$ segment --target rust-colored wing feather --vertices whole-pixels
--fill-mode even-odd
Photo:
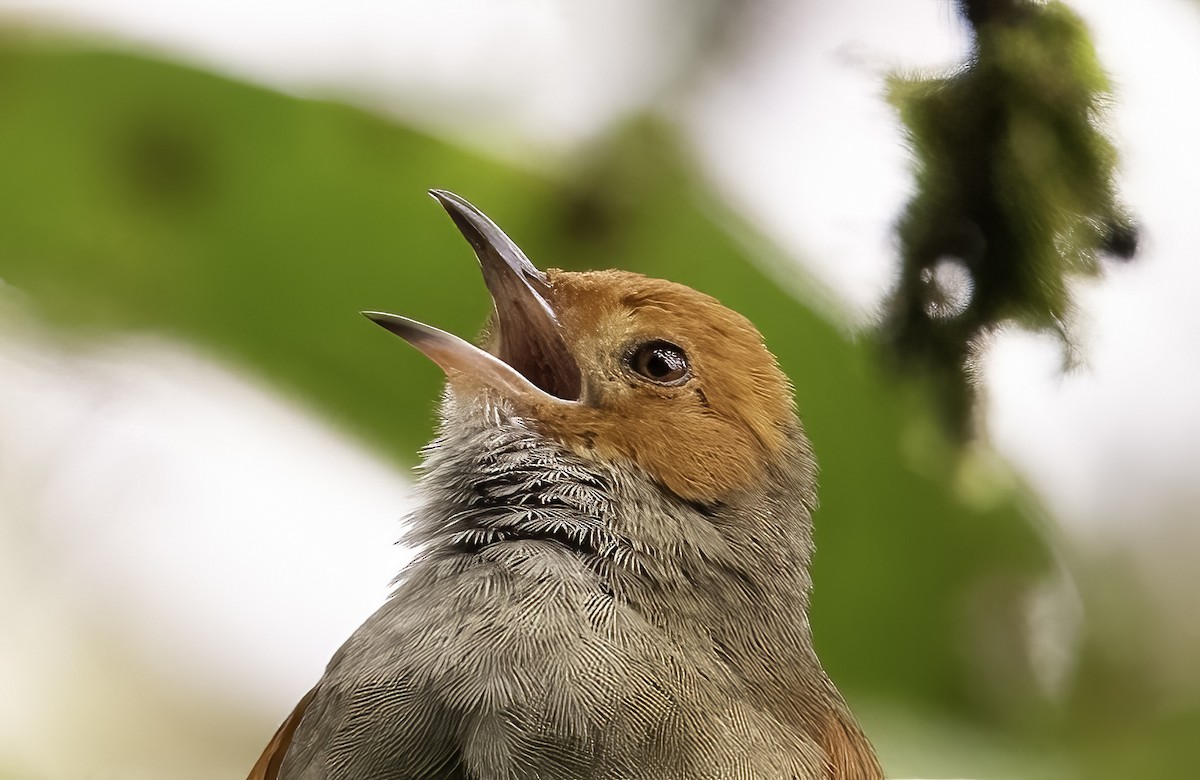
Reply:
[[[281,725],[250,772],[247,780],[277,780],[281,766],[294,734],[309,704],[317,691],[317,687],[313,687],[300,701],[292,712]]]
[[[848,714],[833,712],[818,737],[829,759],[833,780],[883,780],[883,774],[873,749],[861,730]]]

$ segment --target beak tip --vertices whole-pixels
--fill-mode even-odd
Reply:
[[[408,318],[384,312],[372,311],[359,312],[368,319],[392,333],[410,342],[423,326]]]
[[[454,217],[456,213],[466,211],[469,205],[462,198],[447,190],[434,188],[428,190],[428,194],[435,200],[448,212]]]

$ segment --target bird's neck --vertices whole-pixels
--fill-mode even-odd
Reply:
[[[812,551],[811,514],[815,506],[815,465],[805,439],[796,428],[782,457],[770,464],[761,485],[711,505],[698,505],[681,501],[642,478],[630,466],[614,465],[615,513],[610,522],[617,532],[642,543],[644,576],[618,576],[619,592],[665,631],[711,652],[744,683],[748,695],[762,708],[812,733],[837,728],[847,711],[843,699],[825,673],[814,650],[808,615]]]
[[[409,539],[425,548],[427,556],[472,555],[493,544],[520,539],[554,540],[578,554],[607,590],[680,646],[704,655],[726,668],[760,707],[812,735],[831,756],[843,754],[848,763],[874,761],[870,749],[813,650],[808,614],[815,465],[798,427],[785,457],[772,465],[761,486],[722,503],[702,506],[682,501],[652,481],[632,463],[587,458],[538,433],[533,427],[501,408],[461,408],[448,399],[440,435],[426,450],[420,487],[424,500],[412,521]],[[879,775],[846,771],[837,778],[871,778]]]

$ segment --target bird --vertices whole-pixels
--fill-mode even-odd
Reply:
[[[436,436],[421,454],[418,507],[408,519],[406,539],[421,551],[398,575],[389,599],[335,652],[323,675],[279,728],[249,775],[249,780],[882,780],[879,758],[815,653],[808,615],[817,467],[796,410],[792,386],[753,324],[712,297],[681,284],[620,270],[540,271],[490,217],[451,191],[430,190],[474,250],[494,306],[480,346],[400,315],[362,312],[433,360],[447,376]]]

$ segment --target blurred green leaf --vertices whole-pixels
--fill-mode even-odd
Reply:
[[[1018,663],[997,681],[982,685],[973,640],[979,614],[999,616],[987,631],[1021,638],[1018,604],[1049,565],[1046,546],[1007,491],[970,502],[956,491],[958,465],[918,390],[878,375],[869,344],[857,342],[781,289],[720,226],[734,221],[692,176],[668,129],[650,122],[632,123],[568,175],[550,181],[489,160],[343,105],[296,99],[184,68],[121,54],[30,49],[10,43],[0,47],[0,270],[6,283],[26,292],[47,322],[78,335],[145,329],[194,341],[268,378],[401,461],[411,462],[429,433],[441,379],[432,365],[357,314],[360,309],[394,310],[467,336],[479,328],[490,306],[471,252],[425,190],[435,186],[457,191],[491,214],[542,267],[623,267],[680,281],[716,295],[757,323],[796,385],[800,407],[823,468],[813,624],[822,658],[853,699],[888,699],[979,722],[1039,706],[1031,675]]]

